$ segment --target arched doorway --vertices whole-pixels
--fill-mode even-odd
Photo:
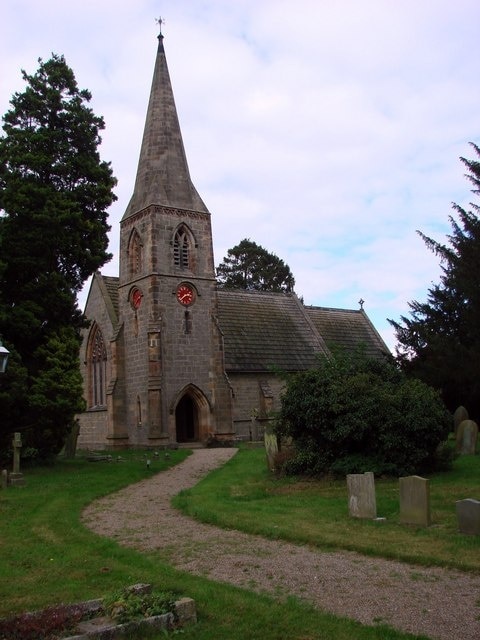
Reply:
[[[187,442],[193,442],[199,440],[198,425],[198,412],[196,404],[194,400],[189,394],[185,394],[179,401],[175,410],[176,432],[176,439],[178,443]]]

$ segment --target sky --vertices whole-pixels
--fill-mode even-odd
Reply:
[[[119,222],[132,194],[157,47],[158,17],[162,17],[165,50],[192,180],[211,213],[216,265],[245,237],[285,260],[296,279],[295,291],[307,305],[359,309],[359,301],[392,351],[397,343],[388,320],[409,314],[408,301],[426,301],[429,287],[440,281],[439,259],[427,249],[417,230],[439,241],[447,243],[453,202],[467,208],[474,199],[460,157],[476,158],[469,142],[480,144],[480,85],[478,79],[480,4],[477,0],[302,0],[84,0],[3,0],[0,19],[0,114],[6,114],[13,92],[25,90],[20,69],[35,74],[39,59],[48,60],[52,53],[65,56],[80,88],[92,92],[91,108],[105,119],[100,156],[111,163],[117,180],[117,201],[109,210],[111,262],[101,269],[105,275],[118,275]]]

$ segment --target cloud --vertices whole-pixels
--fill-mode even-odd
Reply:
[[[216,263],[245,236],[280,256],[293,269],[297,290],[307,304],[357,308],[360,297],[366,301],[365,308],[391,348],[395,340],[386,319],[408,314],[408,300],[426,298],[428,287],[439,278],[439,263],[414,231],[420,230],[440,240],[448,233],[452,201],[466,205],[472,198],[459,156],[471,157],[468,141],[480,142],[478,111],[480,89],[476,81],[480,44],[477,32],[480,8],[477,1],[349,0],[299,0],[293,5],[282,0],[165,0],[162,4],[166,52],[192,178],[212,214]],[[35,72],[39,55],[46,59],[52,51],[64,54],[81,87],[91,89],[93,110],[105,118],[101,158],[112,161],[119,200],[110,210],[112,263],[105,268],[111,275],[118,270],[118,224],[132,193],[156,50],[158,3],[150,0],[127,3],[85,0],[77,6],[58,0],[6,0],[3,5],[0,38],[0,110],[5,113],[11,93],[22,88],[20,68]]]

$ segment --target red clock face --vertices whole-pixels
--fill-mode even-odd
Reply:
[[[177,289],[176,295],[178,301],[182,304],[186,306],[192,304],[194,297],[194,292],[191,286],[185,284],[181,284]]]
[[[132,292],[131,297],[131,303],[134,309],[138,309],[140,307],[142,299],[142,294],[140,290],[136,289]]]

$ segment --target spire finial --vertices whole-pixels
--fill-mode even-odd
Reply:
[[[165,24],[165,19],[163,19],[160,15],[160,17],[155,19],[156,22],[159,26],[159,35],[162,36],[162,24]]]
[[[365,301],[364,302],[363,298],[360,298],[360,300],[358,302],[360,306],[360,309],[363,310],[363,306]]]

